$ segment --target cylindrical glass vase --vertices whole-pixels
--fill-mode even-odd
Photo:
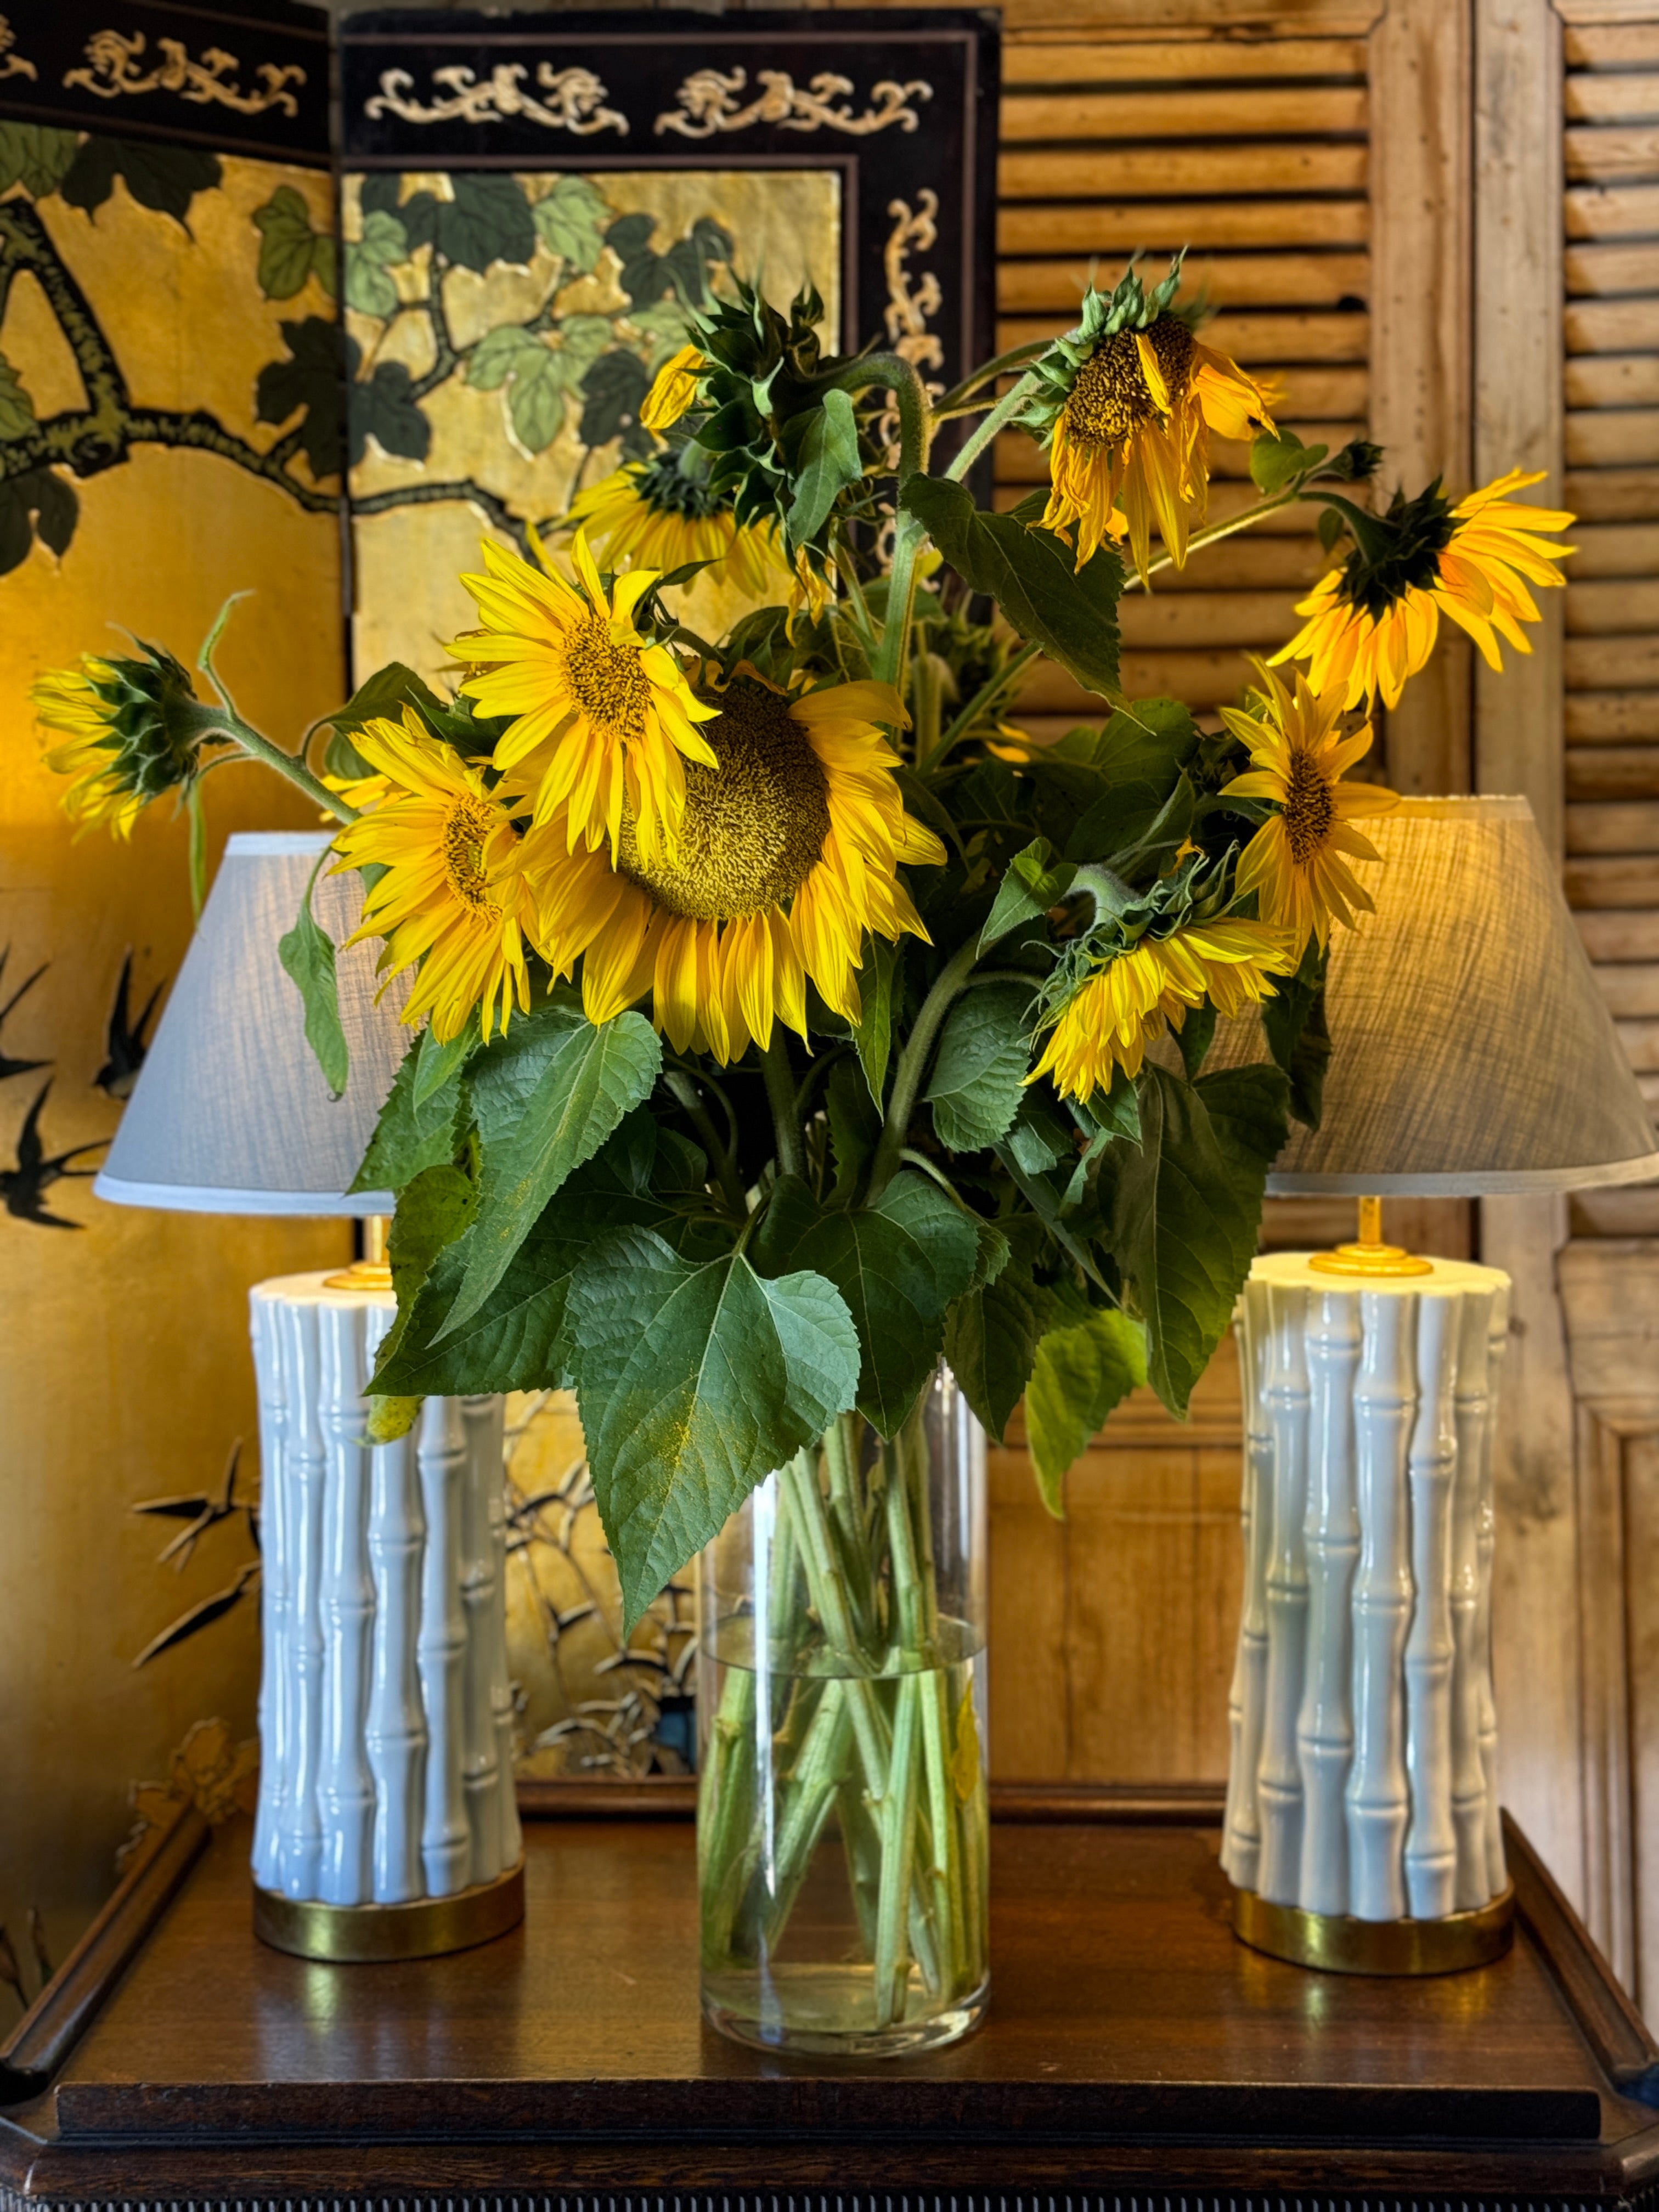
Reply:
[[[702,1557],[698,1710],[701,1742],[698,1827],[703,2010],[722,2033],[763,2048],[860,2056],[915,2052],[956,2040],[981,2018],[988,1996],[985,1435],[943,1366],[890,1443],[852,1413],[760,1486]]]

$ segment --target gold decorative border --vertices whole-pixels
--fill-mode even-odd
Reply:
[[[399,1904],[347,1906],[290,1899],[256,1886],[252,1893],[255,1935],[271,1947],[303,1958],[343,1963],[363,1963],[416,1959],[467,1948],[495,1938],[517,1924],[524,1914],[524,1863],[522,1860],[493,1880],[448,1895]]]
[[[1291,1963],[1324,1972],[1380,1976],[1434,1975],[1463,1971],[1490,1963],[1508,1950],[1513,1939],[1515,1899],[1512,1885],[1483,1907],[1432,1920],[1364,1921],[1348,1916],[1322,1914],[1265,1900],[1256,1893],[1231,1886],[1232,1925],[1237,1936],[1250,1948]]]

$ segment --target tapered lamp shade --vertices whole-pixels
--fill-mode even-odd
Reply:
[[[94,1193],[114,1202],[176,1210],[237,1214],[364,1216],[391,1213],[395,1200],[388,1190],[347,1195],[411,1034],[398,1018],[407,988],[395,983],[376,1004],[375,943],[343,949],[361,915],[362,886],[357,874],[319,873],[312,894],[312,913],[335,943],[340,1016],[350,1055],[345,1093],[335,1101],[305,1035],[304,1002],[279,960],[279,941],[294,927],[307,881],[331,839],[325,832],[233,835]]]
[[[1334,1043],[1317,1130],[1297,1125],[1267,1182],[1275,1194],[1501,1195],[1659,1179],[1659,1152],[1647,1109],[1524,798],[1413,798],[1364,826],[1382,862],[1353,864],[1376,907],[1355,929],[1333,932],[1326,1007]],[[1209,1066],[1221,1066],[1267,1055],[1258,1019],[1222,1025]]]

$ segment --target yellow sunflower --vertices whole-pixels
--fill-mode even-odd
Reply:
[[[659,434],[678,422],[696,401],[699,378],[708,366],[704,356],[698,347],[687,343],[672,355],[659,371],[640,409],[638,419],[646,428]]]
[[[1490,667],[1501,671],[1500,635],[1523,653],[1532,649],[1520,623],[1541,618],[1527,586],[1560,586],[1565,580],[1554,566],[1576,549],[1548,543],[1535,533],[1566,530],[1576,519],[1571,513],[1514,503],[1507,495],[1541,480],[1541,473],[1513,471],[1451,507],[1434,486],[1409,504],[1401,499],[1376,522],[1377,544],[1370,549],[1363,542],[1343,567],[1327,574],[1296,611],[1310,619],[1273,661],[1306,660],[1310,682],[1317,692],[1339,691],[1345,708],[1361,708],[1380,696],[1385,708],[1396,706],[1406,682],[1426,664],[1437,641],[1442,611],[1472,635]]]
[[[40,723],[69,739],[44,751],[45,764],[54,773],[74,778],[60,803],[80,833],[103,824],[125,840],[147,803],[167,790],[189,785],[196,773],[198,752],[205,738],[222,734],[219,716],[197,701],[189,675],[165,649],[138,643],[143,658],[83,656],[76,666],[44,672],[30,688]]]
[[[1298,958],[1311,933],[1324,946],[1334,919],[1352,927],[1354,909],[1372,911],[1373,902],[1342,858],[1379,859],[1376,848],[1352,824],[1355,819],[1384,813],[1397,803],[1397,793],[1376,785],[1344,783],[1341,777],[1370,745],[1369,725],[1344,738],[1339,726],[1346,696],[1341,689],[1316,694],[1298,671],[1292,691],[1259,662],[1261,715],[1223,708],[1223,721],[1248,748],[1253,767],[1223,787],[1232,797],[1272,799],[1279,810],[1257,830],[1240,859],[1235,882],[1238,896],[1255,891],[1261,920],[1290,932]]]
[[[486,787],[480,774],[425,731],[411,709],[404,708],[402,726],[378,719],[353,732],[352,743],[374,770],[385,780],[386,796],[335,838],[341,869],[378,864],[386,871],[366,893],[362,922],[350,943],[380,935],[386,940],[379,966],[389,977],[419,962],[421,965],[402,1019],[413,1024],[427,1015],[441,1042],[459,1035],[477,1007],[483,1038],[507,1026],[514,1005],[527,1010],[529,997],[524,933],[535,915],[521,869],[523,845],[506,808]]]
[[[718,711],[693,698],[680,663],[668,647],[651,644],[635,626],[635,610],[657,574],[642,568],[616,578],[608,599],[586,538],[580,531],[574,540],[574,586],[488,540],[482,548],[488,574],[463,577],[485,624],[447,648],[477,671],[461,686],[485,714],[515,717],[494,749],[495,765],[515,771],[515,786],[532,794],[537,823],[561,812],[571,847],[608,840],[614,857],[625,811],[641,850],[652,859],[665,858],[674,848],[684,799],[684,760],[712,765],[714,756],[696,726]]]
[[[931,832],[906,814],[894,772],[900,760],[877,724],[902,725],[905,714],[891,686],[863,681],[790,697],[741,665],[722,692],[707,730],[714,763],[688,767],[686,801],[675,856],[647,858],[625,809],[614,868],[605,851],[572,849],[556,818],[528,833],[525,871],[537,902],[536,948],[562,977],[581,959],[583,1003],[590,1019],[602,1023],[651,991],[654,1020],[677,1050],[706,1050],[723,1062],[739,1059],[751,1040],[767,1048],[775,1018],[805,1035],[805,979],[810,976],[828,1004],[850,1021],[859,1018],[858,970],[865,933],[927,935],[896,870],[902,863],[940,864],[945,850]]]
[[[1229,1018],[1273,994],[1273,978],[1293,970],[1297,960],[1282,933],[1262,921],[1224,918],[1180,927],[1164,938],[1147,937],[1094,971],[1067,1002],[1028,1082],[1050,1074],[1062,1093],[1085,1103],[1095,1091],[1110,1089],[1115,1065],[1132,1078],[1139,1073],[1147,1045],[1184,1023],[1186,1012],[1209,1000]]]
[[[793,574],[773,522],[738,526],[728,503],[683,471],[677,456],[663,453],[647,461],[627,464],[577,497],[567,518],[569,525],[582,528],[614,570],[640,565],[661,574],[696,561],[716,564],[714,574],[758,601],[791,583]]]
[[[1165,311],[1145,330],[1121,330],[1103,339],[1078,368],[1054,424],[1050,457],[1052,485],[1042,526],[1069,538],[1075,526],[1078,562],[1086,562],[1105,538],[1128,539],[1136,568],[1146,576],[1152,523],[1176,567],[1184,566],[1189,528],[1203,520],[1207,507],[1209,433],[1244,439],[1273,428],[1268,392],[1224,356],[1200,343],[1185,321]]]

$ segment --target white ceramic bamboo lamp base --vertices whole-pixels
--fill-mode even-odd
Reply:
[[[369,1265],[343,1274],[278,1277],[251,1292],[252,1331],[259,1389],[264,1561],[260,1783],[254,1846],[255,1929],[276,1947],[319,1959],[361,1960],[428,1955],[488,1940],[522,1917],[523,1870],[512,1769],[512,1707],[506,1648],[503,1401],[498,1396],[428,1399],[408,1437],[378,1448],[364,1442],[365,1387],[396,1308],[386,1270]]]
[[[1418,1261],[1413,1273],[1340,1275],[1303,1254],[1259,1258],[1241,1300],[1238,1329],[1246,1417],[1243,1607],[1231,1704],[1231,1760],[1221,1863],[1234,1886],[1235,1929],[1252,1946],[1312,1966],[1361,1972],[1437,1972],[1484,1963],[1508,1945],[1511,1909],[1499,1826],[1490,1646],[1493,1535],[1492,1443],[1510,1285],[1500,1271],[1459,1262]]]

